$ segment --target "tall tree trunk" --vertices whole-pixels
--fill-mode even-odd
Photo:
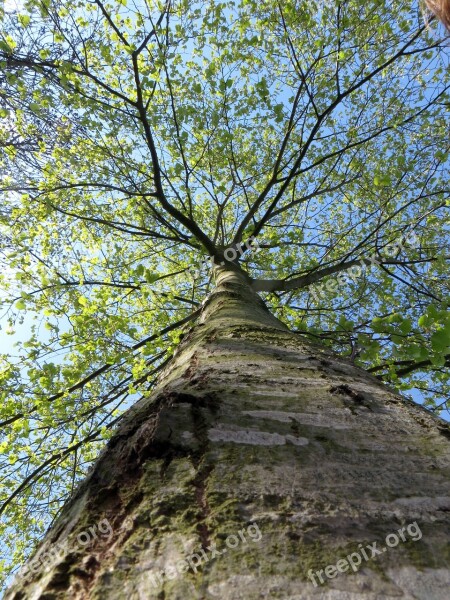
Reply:
[[[90,474],[47,535],[28,570],[29,578],[19,577],[4,597],[8,600],[37,599],[233,599],[408,599],[445,600],[450,584],[449,553],[449,429],[445,423],[391,391],[366,372],[290,331],[267,310],[242,273],[218,268],[216,289],[206,302],[200,320],[184,338],[151,397],[132,407]]]

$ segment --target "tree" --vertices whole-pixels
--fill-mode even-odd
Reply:
[[[424,539],[394,549],[399,568],[391,570],[379,558],[370,563],[369,587],[384,598],[414,588],[420,597],[445,597],[445,461],[447,425],[391,390],[420,392],[430,409],[439,412],[449,399],[450,315],[448,308],[448,122],[449,90],[448,45],[424,22],[416,3],[347,1],[334,3],[214,2],[74,2],[42,0],[3,14],[1,115],[4,264],[2,302],[11,336],[21,322],[32,330],[14,354],[1,356],[2,531],[6,539],[5,574],[29,555],[51,521],[55,523],[40,549],[41,554],[63,538],[70,548],[57,565],[34,576],[44,597],[63,595],[110,597],[138,594],[107,572],[112,564],[138,585],[128,570],[133,562],[143,570],[182,558],[179,548],[205,551],[224,534],[235,535],[255,516],[265,543],[246,552],[246,543],[202,568],[203,584],[194,575],[163,581],[166,597],[194,597],[193,588],[224,597],[257,597],[270,587],[272,597],[301,593],[309,570],[334,564],[341,555],[423,517]],[[88,549],[76,539],[107,514],[113,537],[90,536]],[[342,590],[364,590],[364,577],[336,578]],[[90,467],[107,439],[108,444],[86,479]],[[335,491],[337,472],[342,479],[341,490]]]

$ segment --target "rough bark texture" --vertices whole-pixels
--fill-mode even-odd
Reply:
[[[205,304],[201,320],[186,335],[153,395],[133,408],[37,552],[37,558],[55,544],[65,543],[66,552],[48,568],[41,568],[26,585],[20,577],[5,595],[6,600],[71,598],[103,600],[194,599],[384,599],[446,600],[450,586],[449,553],[449,429],[445,423],[392,392],[364,371],[303,339],[274,318],[250,289],[243,273],[219,270],[217,288]],[[407,540],[362,563],[356,574],[351,569],[315,586],[307,571],[318,571],[376,541],[379,548],[385,547],[385,537],[416,521],[423,537],[417,541]],[[76,536],[106,518],[113,528],[111,537],[97,536],[82,547]],[[208,559],[197,569],[175,574],[172,566],[203,549]],[[248,527],[256,522],[262,539],[250,538]]]

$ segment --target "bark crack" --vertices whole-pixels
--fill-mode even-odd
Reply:
[[[334,394],[342,395],[347,398],[348,398],[353,402],[350,402],[344,398],[344,404],[354,415],[359,414],[355,407],[355,404],[362,407],[372,410],[370,404],[362,393],[352,389],[346,384],[342,384],[340,385],[330,387],[330,392]]]
[[[191,411],[193,422],[193,430],[194,436],[199,442],[198,450],[193,455],[193,463],[197,470],[197,473],[193,481],[195,498],[199,509],[199,514],[197,528],[203,550],[210,546],[211,532],[207,522],[211,514],[207,496],[207,489],[208,479],[215,466],[206,463],[206,454],[210,444],[208,436],[208,432],[209,424],[203,413],[202,408],[196,404],[192,404]]]

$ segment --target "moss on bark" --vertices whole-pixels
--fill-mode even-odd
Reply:
[[[326,598],[337,600],[364,598],[445,599],[450,576],[448,568],[449,512],[448,484],[450,456],[446,425],[392,392],[367,373],[291,332],[270,314],[239,271],[219,270],[217,289],[207,300],[200,320],[184,338],[171,363],[162,374],[154,394],[131,409],[87,478],[41,545],[37,556],[61,540],[67,545],[67,554],[47,569],[43,566],[27,584],[19,579],[6,594],[5,600],[34,599],[187,599]],[[421,540],[408,539],[369,560],[363,560],[358,571],[344,572],[315,586],[307,572],[320,570],[374,542],[386,547],[385,537],[414,522],[421,528]],[[108,539],[99,537],[81,549],[76,536],[101,520],[107,518],[113,529]],[[207,555],[200,568],[173,572],[190,555]],[[260,541],[249,537],[255,523],[261,534]]]

